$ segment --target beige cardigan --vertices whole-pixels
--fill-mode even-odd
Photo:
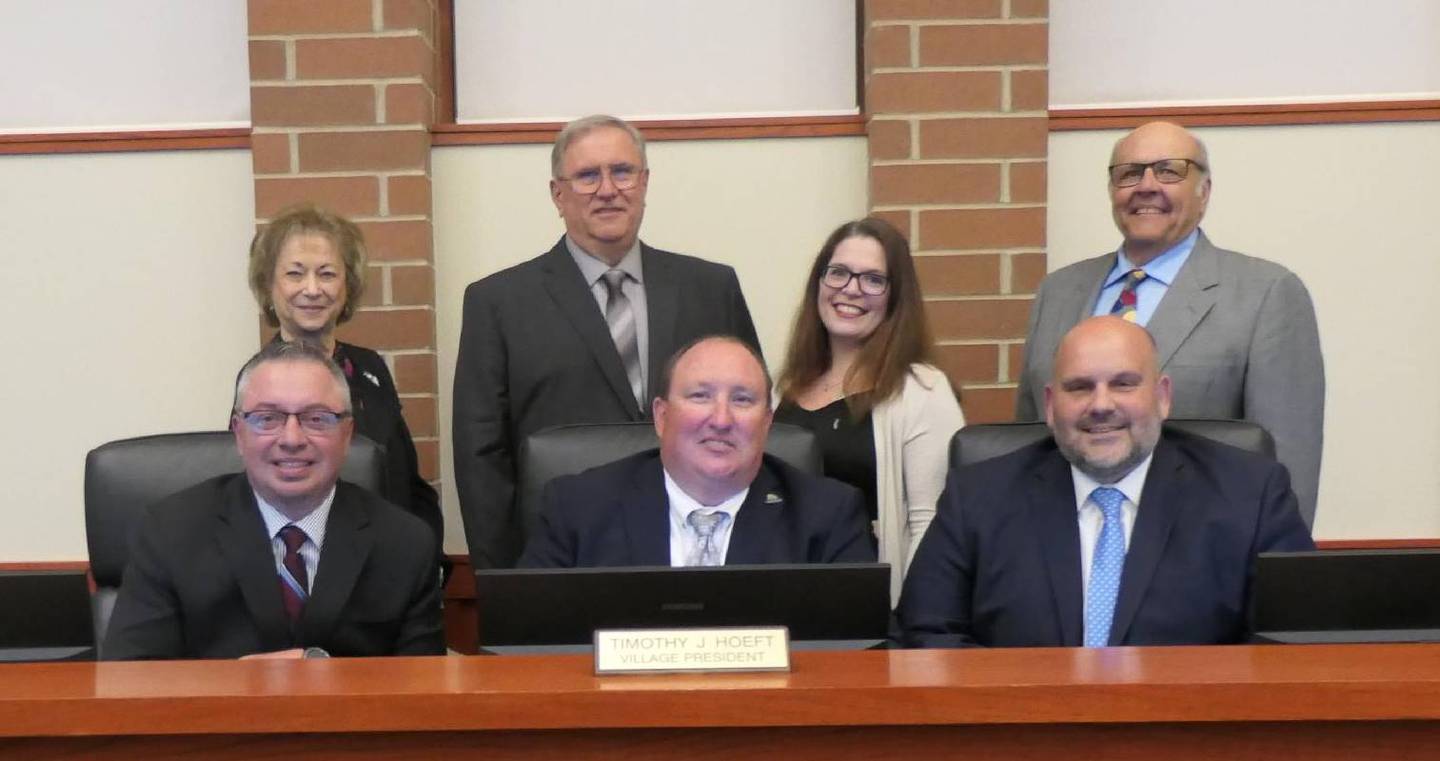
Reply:
[[[877,519],[875,523],[879,561],[891,563],[891,604],[898,602],[902,580],[917,546],[935,515],[936,504],[944,486],[948,467],[948,447],[953,434],[964,425],[963,414],[946,376],[935,367],[917,363],[912,366],[900,393],[876,406],[873,412],[873,421],[877,482]]]

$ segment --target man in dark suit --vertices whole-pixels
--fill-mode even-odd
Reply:
[[[470,553],[476,568],[512,566],[524,541],[516,504],[516,450],[529,434],[554,425],[645,420],[650,391],[665,359],[684,343],[704,334],[733,334],[758,347],[755,330],[733,268],[652,248],[638,240],[649,176],[643,137],[630,124],[610,116],[591,116],[570,123],[559,134],[552,152],[551,198],[565,223],[566,235],[546,254],[473,283],[466,292],[454,387],[454,471]]]
[[[246,472],[212,479],[162,500],[149,510],[134,542],[103,649],[109,659],[167,658],[297,657],[320,650],[336,656],[444,654],[435,536],[423,521],[363,489],[336,479],[352,434],[351,405],[345,376],[323,352],[306,344],[272,342],[246,364],[238,379],[231,425]]]
[[[1062,336],[1085,316],[1115,313],[1127,316],[1148,329],[1158,343],[1160,367],[1174,382],[1176,418],[1245,419],[1261,425],[1275,438],[1277,457],[1291,473],[1302,516],[1312,525],[1315,517],[1323,440],[1325,376],[1315,311],[1308,291],[1297,276],[1276,263],[1215,247],[1198,227],[1208,204],[1212,182],[1208,154],[1199,139],[1178,125],[1158,121],[1137,128],[1116,143],[1110,160],[1109,185],[1113,218],[1124,239],[1119,250],[1056,270],[1042,282],[1031,313],[1016,415],[1019,420],[1039,420],[1052,357]]]
[[[650,565],[697,566],[778,563],[874,562],[876,554],[860,492],[846,484],[807,475],[763,452],[772,419],[769,391],[771,384],[757,351],[734,337],[708,337],[680,350],[665,368],[661,394],[652,403],[660,447],[577,475],[556,478],[544,491],[539,533],[531,538],[519,563],[524,567],[582,567]]]
[[[1196,436],[1161,429],[1171,407],[1171,381],[1159,373],[1153,340],[1144,329],[1118,317],[1104,316],[1081,321],[1061,342],[1044,399],[1051,439],[964,469],[952,469],[935,519],[912,560],[897,613],[904,643],[911,646],[1084,646],[1235,643],[1244,640],[1254,556],[1263,551],[1314,549],[1282,464]]]

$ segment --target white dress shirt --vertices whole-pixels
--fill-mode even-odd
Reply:
[[[717,505],[711,506],[702,505],[683,491],[666,470],[664,480],[669,503],[670,541],[671,567],[681,567],[694,565],[703,545],[697,532],[689,524],[687,519],[691,512],[700,511],[704,514],[719,512],[727,513],[730,517],[723,525],[716,528],[711,539],[723,564],[728,554],[728,547],[738,511],[749,492],[748,487]]]
[[[1101,484],[1072,465],[1071,470],[1076,498],[1079,530],[1082,582],[1082,595],[1088,586],[1095,548],[1104,520],[1102,509],[1089,498],[1092,493],[1099,486],[1108,486],[1119,490],[1125,497],[1122,507],[1122,520],[1127,554],[1130,546],[1130,540],[1138,511],[1139,501],[1153,456],[1153,452],[1118,482],[1107,484]]]
[[[299,548],[298,553],[305,565],[307,576],[307,594],[313,587],[325,536],[326,526],[336,490],[333,484],[331,490],[319,506],[301,519],[293,521],[268,503],[256,492],[255,498],[271,544],[277,574],[281,573],[286,550],[284,542],[278,535],[285,526],[293,524],[302,530],[309,539]]]

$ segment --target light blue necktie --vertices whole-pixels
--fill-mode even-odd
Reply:
[[[730,518],[729,514],[722,511],[703,514],[698,510],[694,510],[687,517],[687,522],[695,532],[698,538],[696,551],[690,566],[718,566],[723,565],[720,548],[714,535]]]
[[[1125,497],[1118,489],[1101,486],[1092,491],[1089,499],[1102,509],[1103,523],[1095,545],[1085,602],[1084,647],[1104,647],[1108,644],[1126,551],[1122,509]]]

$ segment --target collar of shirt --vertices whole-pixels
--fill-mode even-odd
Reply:
[[[1149,279],[1157,281],[1167,287],[1173,283],[1174,279],[1192,251],[1199,235],[1199,227],[1169,249],[1165,251],[1141,267]],[[1129,272],[1137,267],[1128,259],[1123,246],[1117,252],[1117,260],[1101,289],[1112,287]]]
[[[1128,503],[1137,507],[1153,458],[1153,450],[1149,455],[1121,479],[1111,484],[1102,484],[1072,465],[1071,470],[1076,499],[1077,511],[1084,507],[1095,488],[1106,486],[1117,489],[1124,495]]]
[[[326,526],[337,488],[333,484],[331,490],[318,507],[298,520],[292,520],[268,503],[256,492],[255,497],[262,519],[265,524],[268,538],[275,541],[280,530],[287,525],[294,524],[302,530],[317,549],[323,548]]]
[[[1088,590],[1096,543],[1102,531],[1104,519],[1102,510],[1089,498],[1094,489],[1103,485],[1072,466],[1071,471],[1076,497],[1078,537],[1080,546],[1080,571],[1082,590]],[[1153,453],[1117,482],[1106,485],[1119,490],[1125,497],[1121,513],[1124,546],[1128,552],[1138,512],[1138,503],[1153,457]]]
[[[566,247],[581,272],[587,287],[594,288],[604,274],[612,268],[604,261],[588,253],[567,235],[565,239]],[[644,284],[639,240],[637,239],[631,248],[614,267],[624,272],[637,283]]]
[[[667,471],[662,469],[669,505],[670,539],[672,566],[683,565],[684,561],[695,542],[695,534],[687,522],[690,513],[700,509],[709,512],[723,512],[729,514],[730,520],[715,533],[714,540],[720,545],[722,561],[728,554],[728,545],[738,512],[748,494],[749,487],[713,506],[702,505],[683,490]]]

